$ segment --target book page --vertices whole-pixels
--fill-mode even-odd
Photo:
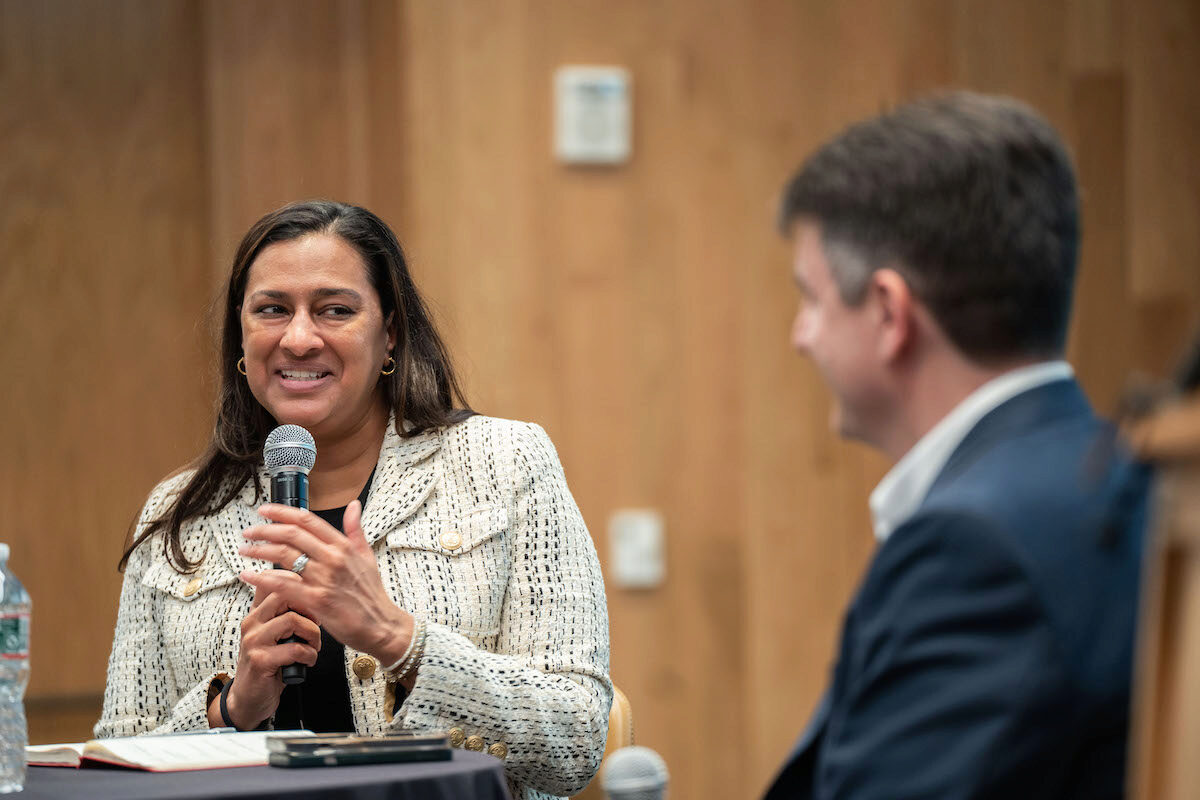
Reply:
[[[208,733],[144,736],[88,741],[83,750],[84,759],[116,764],[154,771],[169,771],[267,765],[268,759],[266,742],[268,736],[279,735],[277,731],[206,734]],[[286,735],[290,736],[311,734],[300,731],[289,731]]]
[[[34,766],[59,766],[78,767],[80,762],[85,743],[72,743],[26,746],[26,764]]]

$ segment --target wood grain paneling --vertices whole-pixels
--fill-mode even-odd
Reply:
[[[251,223],[267,212],[294,200],[323,197],[370,205],[368,94],[370,90],[365,5],[355,0],[218,0],[205,4],[208,145],[212,228],[219,256],[215,268],[218,281],[226,276],[235,245]]]
[[[100,692],[118,579],[111,569],[125,525],[153,480],[188,456],[208,424],[201,311],[245,227],[286,200],[323,195],[366,204],[394,224],[464,373],[472,405],[484,413],[534,420],[548,428],[604,560],[610,512],[629,505],[660,508],[668,526],[668,581],[657,591],[609,590],[614,676],[633,701],[638,741],[665,754],[678,797],[753,797],[786,753],[825,684],[844,607],[873,548],[865,497],[887,467],[881,458],[829,433],[829,399],[816,371],[787,348],[793,310],[788,247],[772,231],[773,204],[784,180],[809,151],[849,122],[943,85],[1009,93],[1033,103],[1064,131],[1078,159],[1085,232],[1070,355],[1098,408],[1111,409],[1130,371],[1165,371],[1200,305],[1197,229],[1200,177],[1197,11],[1188,0],[1023,0],[1019,2],[758,0],[505,0],[303,0],[27,4],[0,0],[0,286],[3,365],[21,377],[1,399],[11,456],[0,470],[16,565],[35,587],[37,623],[70,633],[55,642],[38,633],[36,693]],[[633,74],[634,158],[620,167],[566,168],[551,157],[551,74],[565,63],[619,63]],[[69,505],[57,500],[63,477],[82,487]],[[97,440],[117,455],[114,465],[89,446]]]
[[[1157,373],[1167,368],[1178,342],[1195,329],[1197,304],[1200,299],[1200,274],[1196,256],[1200,248],[1200,160],[1194,156],[1195,143],[1200,140],[1200,96],[1191,77],[1200,73],[1200,4],[1186,0],[1158,0],[1152,4],[1126,3],[1124,19],[1130,46],[1128,79],[1130,88],[1126,161],[1130,183],[1127,209],[1130,237],[1131,299],[1141,318],[1134,330],[1139,365]]]
[[[785,176],[823,137],[882,106],[943,85],[1010,93],[1041,108],[1065,132],[1078,154],[1087,220],[1071,354],[1098,406],[1110,410],[1131,368],[1161,369],[1197,301],[1194,284],[1176,296],[1175,315],[1131,303],[1130,94],[1142,62],[1127,54],[1123,2],[954,3],[928,0],[914,3],[700,3],[681,8],[634,3],[405,4],[408,147],[403,158],[412,190],[402,224],[454,329],[456,350],[471,363],[471,388],[483,410],[541,419],[559,445],[575,492],[603,552],[605,521],[617,506],[647,504],[663,509],[669,528],[670,578],[657,593],[610,591],[614,672],[637,709],[639,740],[661,750],[676,770],[675,790],[689,797],[747,796],[763,785],[788,749],[825,682],[844,605],[872,548],[865,498],[886,467],[879,457],[838,441],[827,431],[828,399],[815,372],[787,350],[787,329],[795,301],[787,290],[787,248],[768,234],[771,203]],[[633,161],[617,169],[579,170],[553,164],[548,141],[549,75],[562,63],[618,63],[634,75],[636,135]]]
[[[0,4],[0,313],[0,359],[7,379],[0,400],[4,456],[0,461],[1,537],[12,544],[12,563],[34,597],[32,695],[93,693],[102,688],[120,581],[115,567],[128,526],[152,484],[195,453],[208,422],[203,319],[207,297],[207,209],[203,164],[203,89],[197,4],[188,2],[6,2]]]

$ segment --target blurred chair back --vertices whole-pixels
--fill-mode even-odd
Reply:
[[[1141,456],[1156,463],[1157,472],[1152,524],[1147,546],[1134,694],[1133,725],[1130,746],[1129,796],[1135,800],[1181,800],[1195,798],[1200,781],[1200,635],[1200,394],[1193,393],[1190,400],[1161,411],[1133,431],[1133,442]]]
[[[633,722],[631,705],[623,692],[614,683],[613,690],[613,700],[610,712],[608,732],[604,754],[605,759],[613,751],[633,744]],[[600,773],[576,796],[574,800],[604,800],[605,796],[600,784]]]

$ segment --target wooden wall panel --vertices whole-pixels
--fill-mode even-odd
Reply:
[[[1200,141],[1200,96],[1191,77],[1200,74],[1200,4],[1186,0],[1159,0],[1151,4],[1127,2],[1124,19],[1131,49],[1128,57],[1129,103],[1129,147],[1125,156],[1130,181],[1127,211],[1130,234],[1131,299],[1139,313],[1139,324],[1133,331],[1142,366],[1157,372],[1170,366],[1173,345],[1196,328],[1196,309],[1200,301],[1200,273],[1195,256],[1200,250],[1200,161],[1194,155],[1196,141]]]
[[[192,452],[209,423],[201,307],[224,275],[236,240],[259,214],[290,200],[325,195],[368,205],[396,227],[465,376],[470,402],[484,413],[539,421],[552,436],[603,560],[610,512],[628,506],[660,508],[668,526],[668,581],[657,591],[609,590],[614,676],[634,703],[638,741],[665,754],[677,797],[754,797],[771,777],[825,685],[845,605],[873,548],[865,498],[887,467],[880,457],[829,433],[829,397],[814,369],[788,349],[794,305],[787,245],[772,231],[773,204],[786,177],[816,145],[848,123],[921,92],[948,85],[1011,93],[1038,106],[1064,131],[1077,156],[1086,220],[1070,356],[1098,407],[1111,410],[1130,370],[1163,373],[1200,307],[1196,233],[1200,157],[1190,147],[1200,126],[1196,5],[1185,0],[1062,0],[1009,2],[825,0],[504,0],[285,0],[29,4],[0,0],[0,299],[7,300],[0,351],[10,372],[29,376],[0,398],[13,458],[0,462],[1,501],[17,524],[13,552],[36,586],[39,613],[70,634],[59,643],[38,639],[38,662],[73,666],[34,675],[48,733],[101,689],[118,577],[111,570],[120,533],[151,483]],[[551,157],[552,70],[564,63],[619,63],[633,73],[635,155],[620,168],[566,168]],[[54,505],[63,463],[71,479],[104,472],[111,488],[83,491],[84,514]],[[97,426],[119,460],[113,466],[79,444]],[[86,556],[68,579],[59,565],[76,551]],[[82,596],[101,619],[72,614]]]
[[[1066,133],[1078,155],[1087,221],[1071,355],[1099,407],[1110,410],[1132,367],[1161,369],[1195,307],[1194,289],[1178,296],[1173,325],[1164,325],[1159,307],[1133,305],[1128,202],[1130,93],[1140,61],[1126,53],[1125,2],[915,3],[750,3],[606,3],[404,4],[406,96],[413,112],[405,161],[411,193],[402,225],[453,328],[456,351],[471,364],[470,386],[482,410],[542,420],[560,447],[574,491],[604,553],[606,519],[615,507],[646,504],[663,509],[669,525],[670,578],[657,593],[610,590],[615,672],[637,709],[639,741],[662,750],[677,774],[676,792],[699,797],[749,796],[764,784],[790,745],[826,680],[842,610],[872,549],[865,498],[886,467],[879,457],[838,441],[827,431],[828,399],[816,373],[787,349],[787,331],[795,301],[787,287],[787,248],[770,234],[771,204],[786,175],[823,137],[882,106],[945,85],[1011,93],[1041,108]],[[555,165],[548,144],[551,72],[562,63],[617,63],[634,74],[635,156],[618,169],[578,170]],[[709,660],[719,650],[738,650],[739,667]],[[1178,89],[1154,94],[1151,103],[1169,103]],[[485,76],[490,96],[470,98]]]
[[[247,228],[263,214],[294,200],[325,197],[370,205],[369,75],[365,3],[354,0],[215,0],[205,5],[205,29],[210,197],[217,262],[214,266],[217,281],[226,278],[234,249]]]
[[[0,402],[4,457],[0,459],[0,500],[4,522],[0,537],[12,544],[12,564],[34,596],[32,696],[95,694],[102,689],[120,582],[115,568],[126,530],[152,485],[195,453],[207,424],[208,398],[201,323],[207,298],[207,207],[203,176],[203,82],[198,41],[199,7],[193,2],[5,2],[0,5],[0,306],[0,359],[6,379]]]

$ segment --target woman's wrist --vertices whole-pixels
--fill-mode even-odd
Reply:
[[[423,620],[416,620],[414,630],[408,646],[400,659],[384,668],[385,675],[389,681],[401,683],[406,689],[411,690],[412,685],[409,679],[415,680],[415,673],[424,655],[426,635],[426,626]]]
[[[386,630],[381,633],[380,638],[381,644],[376,651],[371,653],[384,668],[395,663],[402,658],[410,649],[415,629],[415,619],[412,614],[397,607],[397,614],[394,621],[386,626]]]
[[[265,730],[268,726],[270,715],[266,715],[259,720],[254,721],[253,727],[246,722],[240,706],[235,707],[236,700],[232,694],[234,680],[230,679],[223,687],[217,699],[218,705],[218,714],[222,727],[229,727],[239,731],[258,730]],[[210,721],[212,715],[210,710]]]

